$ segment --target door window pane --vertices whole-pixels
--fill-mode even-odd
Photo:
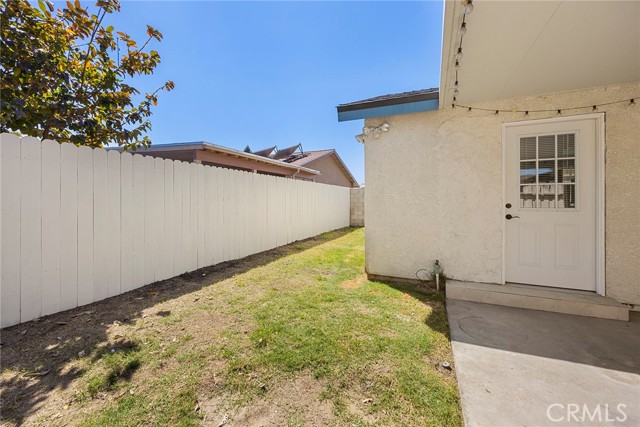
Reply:
[[[520,160],[527,160],[536,158],[536,137],[526,137],[520,139]]]
[[[543,136],[538,136],[538,159],[551,159],[555,158],[555,135],[547,135]]]
[[[551,184],[547,185],[538,185],[538,208],[555,208],[556,206],[555,202],[556,192],[556,184]]]
[[[536,208],[536,185],[521,185],[520,188],[520,208]]]
[[[576,189],[575,185],[571,184],[565,184],[561,185],[558,185],[558,208],[575,208],[576,199],[576,195],[575,193]]]
[[[520,183],[520,208],[556,209],[576,208],[576,147],[575,134],[554,134],[520,138],[520,159],[519,163]]]
[[[523,184],[536,183],[536,162],[535,161],[531,162],[520,162],[520,183]]]
[[[575,134],[559,134],[558,137],[558,157],[562,158],[565,157],[575,157]]]
[[[558,183],[575,183],[575,159],[568,159],[564,160],[558,160]]]
[[[538,161],[538,183],[555,183],[555,160]]]

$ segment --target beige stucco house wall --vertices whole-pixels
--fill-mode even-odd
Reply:
[[[556,113],[531,113],[527,119],[522,113],[503,113],[496,115],[492,112],[445,108],[440,110],[365,120],[365,126],[376,127],[388,122],[391,129],[376,139],[370,138],[365,142],[365,167],[367,220],[366,235],[366,269],[369,274],[413,279],[417,270],[432,267],[435,258],[442,262],[447,275],[458,280],[497,283],[502,281],[503,201],[502,155],[502,123],[556,117]],[[623,103],[599,108],[597,112],[605,114],[605,294],[623,303],[640,305],[640,106]],[[574,106],[598,104],[636,97],[640,91],[640,83],[618,86],[474,104],[478,107],[506,109],[544,109],[551,105]],[[590,109],[562,111],[564,116],[591,113]]]

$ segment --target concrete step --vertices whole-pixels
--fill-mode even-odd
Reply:
[[[507,284],[503,285],[456,281],[448,280],[446,286],[446,298],[451,299],[476,302],[568,314],[608,319],[629,321],[629,308],[610,298],[603,297],[592,292],[567,290],[531,285]]]

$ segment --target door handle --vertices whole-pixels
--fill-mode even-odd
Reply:
[[[504,217],[508,220],[511,220],[513,218],[521,218],[518,216],[514,216],[510,214],[508,214]]]

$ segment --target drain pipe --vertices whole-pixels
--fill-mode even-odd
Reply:
[[[439,291],[439,280],[441,272],[441,266],[439,260],[436,260],[434,264],[434,272],[436,284],[436,290]]]

